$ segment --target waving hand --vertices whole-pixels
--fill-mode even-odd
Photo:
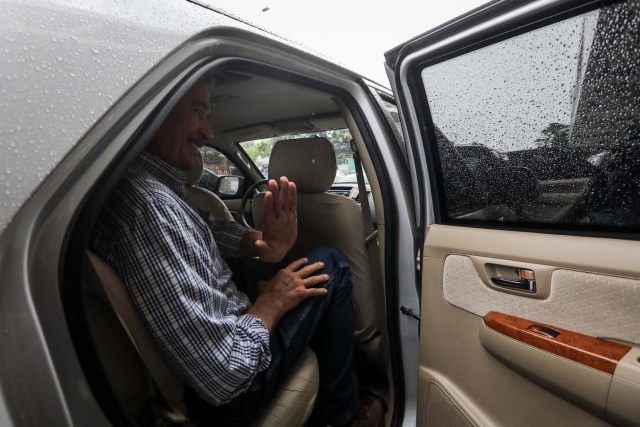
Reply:
[[[270,180],[268,184],[268,190],[265,195],[265,205],[262,238],[255,241],[256,250],[260,259],[269,262],[277,262],[283,259],[295,242],[297,237],[297,199],[296,186],[285,177],[280,177],[280,185],[279,187],[274,179]]]

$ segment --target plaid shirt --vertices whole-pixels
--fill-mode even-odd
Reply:
[[[181,199],[184,190],[185,174],[152,154],[143,153],[128,171],[111,196],[101,213],[91,238],[91,248],[117,271],[124,282],[135,305],[143,317],[167,360],[177,374],[205,400],[217,405],[226,403],[249,388],[256,374],[266,369],[270,363],[269,334],[262,320],[246,313],[251,301],[231,282],[231,271],[219,253],[238,254],[240,241],[245,229],[236,223],[208,223]]]

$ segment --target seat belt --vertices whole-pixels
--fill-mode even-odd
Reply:
[[[149,332],[132,303],[124,285],[113,269],[101,259],[90,251],[86,251],[85,266],[85,283],[112,308],[147,369],[158,390],[171,410],[164,410],[163,415],[173,424],[186,425],[188,419],[182,398],[184,385],[167,366],[162,358],[158,349]]]
[[[353,139],[351,139],[350,143],[353,154],[354,163],[358,184],[365,237],[365,245],[369,253],[371,273],[378,286],[375,287],[379,292],[374,292],[377,306],[383,311],[383,315],[386,316],[386,305],[383,303],[384,299],[382,284],[382,273],[380,268],[379,247],[377,236],[379,231],[374,227],[373,219],[371,213],[368,195],[366,188],[361,160],[358,150]],[[381,333],[386,334],[386,322],[380,322],[380,327],[384,329]]]
[[[353,139],[351,139],[350,143],[353,154],[354,163],[357,179],[359,190],[361,207],[362,207],[363,222],[365,233],[365,242],[367,247],[371,247],[370,242],[376,238],[378,233],[374,226],[368,199],[368,194],[366,190],[366,186],[359,153],[358,153],[357,148]]]

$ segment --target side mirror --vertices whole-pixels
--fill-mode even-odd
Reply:
[[[227,176],[220,176],[217,185],[217,194],[221,197],[225,198],[229,198],[240,197],[244,182],[244,178],[240,176],[229,175]]]

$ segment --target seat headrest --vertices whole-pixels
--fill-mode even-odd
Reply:
[[[191,186],[195,186],[200,180],[202,175],[203,169],[203,163],[202,154],[199,149],[196,164],[192,170],[186,172],[186,185]]]
[[[275,179],[284,176],[295,183],[299,192],[308,193],[317,193],[324,192],[330,188],[334,181],[336,174],[337,166],[335,153],[329,140],[321,137],[306,138],[283,140],[278,141],[274,146],[270,156],[269,167],[269,177]]]

